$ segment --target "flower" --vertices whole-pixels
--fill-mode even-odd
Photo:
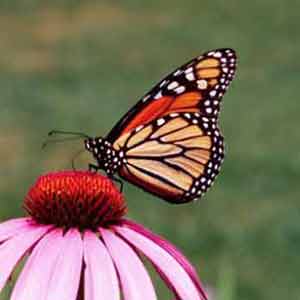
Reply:
[[[156,300],[157,296],[150,277],[142,261],[141,256],[148,258],[160,276],[174,293],[176,300],[200,300],[208,299],[193,267],[183,255],[170,243],[142,226],[130,220],[123,218],[127,211],[124,198],[109,179],[99,174],[83,171],[64,171],[41,176],[31,188],[24,200],[24,206],[29,215],[28,217],[10,220],[0,224],[0,292],[9,280],[15,268],[22,259],[26,260],[24,267],[18,277],[11,296],[11,300],[84,300],[94,300],[98,299],[113,300]]]

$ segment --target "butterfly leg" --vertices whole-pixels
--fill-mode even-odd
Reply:
[[[108,177],[111,178],[111,179],[119,184],[120,184],[120,191],[122,194],[123,188],[123,184],[122,180],[119,179],[119,178],[112,176]]]
[[[75,162],[73,158],[71,162],[71,163],[73,171],[76,171]]]
[[[89,171],[93,171],[96,172],[100,169],[99,166],[93,164],[89,164],[88,167]]]

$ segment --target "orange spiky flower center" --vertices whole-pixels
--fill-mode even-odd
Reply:
[[[110,179],[99,174],[86,171],[61,171],[63,172],[50,173],[39,177],[35,183],[30,189],[24,201],[24,206],[29,215],[39,223],[44,224],[52,224],[58,227],[67,228],[77,227],[81,230],[88,229],[95,230],[100,226],[106,226],[116,222],[122,218],[127,212],[126,204],[122,195],[118,190]]]

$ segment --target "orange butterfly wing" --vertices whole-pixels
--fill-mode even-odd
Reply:
[[[203,195],[213,182],[218,173],[224,157],[223,139],[217,124],[221,100],[234,76],[236,65],[236,55],[232,49],[218,49],[204,54],[196,58],[174,71],[160,82],[133,107],[115,126],[108,135],[107,139],[117,151],[124,153],[124,162],[119,171],[120,176],[149,192],[173,203],[183,203],[194,199]]]
[[[223,158],[223,139],[216,127],[215,122],[210,121],[205,117],[201,117],[199,113],[172,113],[128,133],[123,134],[113,145],[114,148],[123,152],[126,160],[119,171],[120,176],[140,187],[168,201],[175,203],[183,203],[199,197],[209,188],[218,172]]]
[[[236,65],[236,57],[235,52],[231,49],[219,49],[217,50],[208,52],[196,58],[177,69],[165,78],[159,83],[148,93],[120,120],[107,136],[107,139],[112,142],[121,135],[128,132],[137,127],[152,121],[173,112],[197,112],[209,117],[217,117],[220,109],[220,102],[223,96],[234,76]]]

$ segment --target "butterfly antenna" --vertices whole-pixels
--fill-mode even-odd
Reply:
[[[80,132],[76,132],[57,130],[50,130],[52,131],[48,132],[48,137],[50,137],[56,135],[71,135],[71,137],[66,137],[58,139],[47,139],[42,145],[42,149],[43,149],[50,144],[55,143],[60,143],[62,142],[75,140],[83,138],[90,138],[90,136],[84,133]]]
[[[75,137],[63,138],[59,139],[45,140],[47,141],[43,142],[41,148],[44,149],[50,144],[62,143],[63,142],[77,140],[83,137],[79,137],[77,136]]]
[[[48,132],[48,136],[59,135],[72,135],[84,138],[90,138],[90,136],[84,133],[80,132],[65,131],[59,130],[50,130],[52,131]]]

